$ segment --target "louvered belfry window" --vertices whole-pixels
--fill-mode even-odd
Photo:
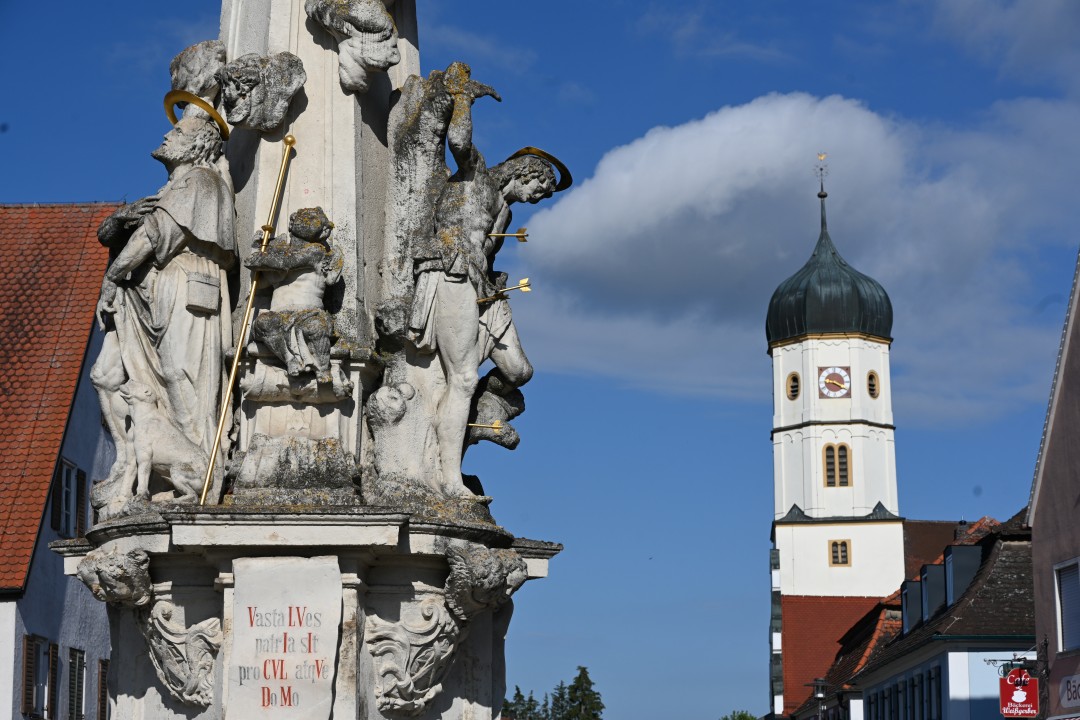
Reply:
[[[826,444],[823,449],[823,458],[825,482],[825,487],[851,487],[851,448],[845,444]]]

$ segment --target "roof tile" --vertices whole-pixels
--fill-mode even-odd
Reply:
[[[117,204],[0,205],[0,250],[6,260],[0,266],[0,367],[0,456],[5,458],[0,477],[0,591],[23,588],[90,334],[100,281],[107,262],[107,251],[97,242],[96,231],[99,223],[115,209]]]

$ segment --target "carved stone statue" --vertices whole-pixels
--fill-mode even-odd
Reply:
[[[487,355],[498,356],[519,385],[531,378],[532,369],[522,352],[505,299],[480,305],[477,301],[495,295],[499,290],[492,277],[491,260],[502,243],[488,234],[502,232],[510,221],[510,204],[517,202],[536,203],[554,193],[556,176],[548,164],[534,157],[515,158],[488,170],[480,152],[471,144],[471,105],[475,95],[468,90],[467,70],[453,65],[447,74],[448,89],[455,98],[454,110],[446,138],[459,167],[444,187],[436,205],[435,226],[426,243],[412,249],[416,287],[408,324],[409,338],[419,353],[438,355],[446,386],[435,417],[443,488],[449,493],[468,494],[461,481],[461,461],[468,419],[478,382],[477,371]]]
[[[234,199],[230,184],[218,167],[222,137],[217,124],[199,111],[188,111],[151,155],[169,170],[169,181],[154,195],[123,206],[101,224],[98,237],[111,251],[112,259],[106,272],[97,309],[98,322],[106,332],[102,351],[90,374],[100,399],[104,420],[116,445],[117,457],[107,479],[95,486],[91,499],[102,520],[117,515],[134,495],[145,501],[152,489],[143,485],[134,490],[138,472],[135,441],[129,426],[134,422],[132,410],[119,388],[131,380],[151,390],[159,413],[167,417],[194,446],[208,452],[213,441],[222,381],[224,349],[233,345],[227,272],[236,263]]]
[[[99,548],[90,551],[80,562],[77,569],[77,576],[88,588],[97,600],[132,607],[142,607],[151,601],[152,589],[149,576],[149,558],[143,550],[132,550],[126,553],[122,553],[114,547],[108,551]]]
[[[326,289],[340,280],[343,263],[341,254],[329,246],[328,239],[334,226],[320,207],[297,210],[290,217],[289,236],[281,236],[270,242],[265,251],[256,251],[245,263],[246,267],[261,272],[261,278],[274,288],[270,308],[259,313],[253,324],[253,338],[266,344],[285,365],[289,376],[295,377],[304,372],[314,372],[318,383],[333,383],[330,368],[330,350],[334,339],[333,318],[324,308],[323,301]]]
[[[472,80],[469,66],[455,62],[444,72],[432,72],[428,78],[410,77],[392,114],[388,136],[392,166],[392,182],[387,207],[387,232],[382,270],[390,293],[378,310],[377,324],[389,358],[382,387],[368,400],[368,415],[374,439],[374,464],[380,476],[403,476],[446,497],[473,497],[477,489],[467,487],[460,472],[464,446],[486,439],[512,449],[519,439],[515,430],[504,423],[524,411],[524,399],[517,389],[531,378],[533,369],[521,347],[505,292],[507,277],[491,268],[511,219],[510,206],[516,202],[535,203],[568,186],[570,178],[558,160],[530,147],[490,169],[472,141],[472,104],[478,97],[499,97],[492,88]],[[496,367],[481,383],[477,370],[489,358]],[[447,147],[458,165],[451,176],[444,160]],[[490,427],[466,430],[469,423]],[[554,164],[564,177],[557,181]]]
[[[202,98],[213,104],[218,95],[221,72],[226,62],[226,48],[224,43],[218,40],[207,40],[188,47],[175,57],[170,64],[170,72],[173,89],[186,91]]]
[[[312,20],[326,30],[337,40],[339,59],[339,78],[342,88],[348,92],[363,93],[368,90],[371,73],[385,71],[399,62],[398,37],[394,23],[382,0],[305,0],[305,11]]]
[[[306,81],[307,77],[300,59],[289,52],[281,52],[270,56],[247,54],[228,63],[219,71],[222,99],[227,121],[232,125],[267,133],[281,125],[292,99]]]
[[[442,683],[456,656],[456,651],[468,634],[471,620],[482,612],[494,612],[509,603],[511,595],[523,584],[527,577],[525,561],[512,549],[490,549],[474,543],[456,542],[444,548],[450,565],[450,573],[441,596],[433,595],[403,605],[397,621],[387,621],[374,614],[368,615],[364,638],[375,661],[378,678],[375,690],[378,708],[385,714],[412,717],[422,714],[442,689]]]

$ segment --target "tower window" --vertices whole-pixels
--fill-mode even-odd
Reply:
[[[829,542],[830,558],[830,566],[850,566],[850,540],[832,540]]]
[[[880,393],[880,384],[878,376],[874,371],[868,372],[867,381],[867,387],[869,396],[874,399],[878,398]]]
[[[789,400],[794,400],[798,398],[800,391],[800,378],[798,373],[793,372],[788,375],[786,383],[786,392]]]
[[[850,471],[851,457],[851,449],[845,444],[826,444],[823,449],[825,487],[851,487],[851,475]]]

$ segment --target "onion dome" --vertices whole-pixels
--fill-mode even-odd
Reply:
[[[803,267],[779,285],[770,300],[766,322],[766,334],[769,346],[809,334],[830,333],[864,334],[890,342],[893,316],[891,302],[883,287],[876,281],[852,268],[839,254],[827,231],[825,201],[827,195],[822,188],[818,195],[821,200],[821,233],[811,257]]]

